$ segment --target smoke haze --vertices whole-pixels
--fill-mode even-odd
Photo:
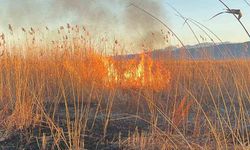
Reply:
[[[6,30],[8,24],[12,24],[15,28],[35,26],[40,27],[48,26],[52,28],[58,27],[67,23],[86,25],[94,28],[96,33],[103,32],[108,33],[112,33],[113,35],[138,46],[143,45],[152,48],[156,47],[164,43],[163,36],[165,36],[161,32],[162,26],[148,15],[132,6],[128,6],[131,2],[162,18],[166,18],[166,12],[163,1],[159,0],[132,0],[128,1],[124,0],[22,0],[24,1],[16,0],[1,0],[3,4],[0,7],[1,10],[0,15],[0,30]]]

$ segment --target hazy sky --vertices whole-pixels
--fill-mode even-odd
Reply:
[[[227,14],[223,14],[209,21],[208,21],[212,16],[221,11],[223,11],[224,7],[218,0],[169,0],[168,2],[181,12],[185,17],[189,17],[198,21],[202,23],[208,27],[216,33],[220,37],[225,41],[237,42],[240,41],[249,41],[250,39],[241,27],[239,23],[232,15]],[[171,15],[170,20],[171,25],[174,29],[181,37],[187,43],[191,42],[191,43],[195,41],[187,27],[182,27],[183,20],[174,16],[173,11],[166,6],[168,11]],[[248,30],[250,31],[250,6],[243,0],[222,0],[231,8],[237,8],[242,10],[243,16],[241,20]],[[249,2],[250,4],[250,0],[246,0]]]
[[[248,37],[235,18],[229,14],[224,14],[217,17],[212,20],[208,21],[208,19],[225,8],[218,0],[133,0],[56,0],[0,0],[0,31],[4,32],[6,30],[9,23],[16,27],[25,26],[23,27],[36,26],[50,26],[51,28],[69,23],[86,24],[99,27],[101,31],[106,28],[108,32],[114,32],[118,36],[123,36],[131,33],[128,33],[126,28],[133,28],[133,35],[139,34],[144,34],[145,30],[151,28],[157,28],[157,22],[150,20],[150,18],[143,19],[137,16],[133,18],[130,17],[139,12],[129,13],[135,8],[127,8],[129,1],[132,1],[136,3],[140,6],[148,10],[160,18],[170,26],[172,30],[176,32],[185,44],[192,44],[197,43],[187,26],[183,26],[183,21],[180,17],[176,16],[176,13],[167,5],[166,1],[182,13],[183,16],[192,18],[204,24],[212,30],[224,41],[236,42],[249,41]],[[232,8],[238,8],[242,10],[243,14],[242,21],[248,30],[250,31],[250,6],[243,0],[224,0],[224,2]],[[194,29],[198,35],[204,36],[204,34],[194,27]],[[171,40],[174,45],[176,40]],[[145,15],[147,14],[139,13],[139,15]],[[247,0],[250,4],[250,0]]]

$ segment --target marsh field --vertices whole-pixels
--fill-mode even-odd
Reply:
[[[199,59],[192,58],[188,49],[182,44],[178,57],[173,57],[174,49],[169,48],[167,52],[152,56],[155,51],[142,44],[139,52],[132,56],[128,54],[123,46],[123,40],[103,37],[93,38],[91,32],[83,25],[75,25],[67,23],[54,30],[46,26],[41,28],[24,27],[16,28],[9,23],[7,32],[0,35],[0,149],[6,150],[17,149],[130,149],[136,150],[195,149],[250,149],[250,60],[246,57],[239,58],[229,57],[215,59],[205,52],[200,55],[204,56]],[[209,38],[214,37],[220,39],[209,29],[190,19],[194,26],[199,27]],[[172,38],[179,38],[164,23],[159,20],[168,30],[162,38],[166,41]],[[215,47],[219,45],[211,39]],[[151,15],[143,10],[138,11],[144,11],[144,15]],[[153,32],[151,36],[159,36]],[[200,47],[201,51],[207,48]],[[222,48],[227,50],[227,45]],[[152,19],[159,19],[151,16]]]

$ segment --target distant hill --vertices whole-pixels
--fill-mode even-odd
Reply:
[[[199,45],[187,45],[185,50],[185,48],[168,47],[164,49],[155,50],[147,53],[151,55],[154,59],[160,58],[173,59],[178,59],[182,58],[187,59],[221,59],[242,58],[250,58],[250,40],[249,42],[239,43],[230,43],[228,42],[219,44],[209,43],[203,43]],[[120,59],[129,59],[133,58],[138,57],[138,54],[131,54],[124,56],[125,55],[115,56],[115,58]]]
[[[186,46],[187,49],[181,48],[169,49],[169,48],[158,50],[153,51],[152,54],[153,58],[163,57],[170,58],[172,58],[171,57],[176,59],[181,58],[192,59],[205,59],[209,58],[218,59],[240,58],[250,58],[250,40],[249,42],[239,43],[225,43],[219,44],[207,43],[203,43],[200,45]]]

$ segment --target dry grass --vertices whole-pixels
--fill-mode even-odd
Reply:
[[[45,37],[40,40],[41,36],[34,28],[29,33],[24,29],[25,42],[18,43],[15,37],[15,30],[11,27],[11,33],[9,39],[1,38],[1,47],[4,52],[0,58],[0,143],[19,133],[23,135],[22,141],[27,145],[42,149],[51,148],[66,149],[97,148],[98,144],[94,145],[87,140],[97,135],[99,145],[108,141],[119,148],[132,149],[178,149],[182,148],[193,149],[230,149],[234,147],[246,148],[249,143],[249,114],[250,64],[249,60],[176,60],[152,59],[149,54],[144,53],[133,59],[119,59],[103,54],[101,45],[90,44],[91,38],[85,28],[78,26],[72,28],[59,28],[58,35],[62,40],[50,41]],[[110,126],[117,123],[115,127],[119,128],[119,136]],[[137,124],[135,123],[143,119],[146,123]],[[116,41],[105,44],[116,45]],[[131,130],[128,134],[123,132]],[[120,120],[125,120],[120,125]],[[97,52],[96,47],[101,49]],[[129,127],[135,124],[134,128]],[[124,127],[122,131],[119,127]],[[45,32],[49,32],[47,28]]]

